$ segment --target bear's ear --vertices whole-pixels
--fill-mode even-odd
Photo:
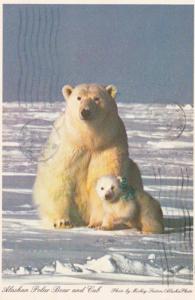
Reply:
[[[65,85],[62,89],[62,93],[65,99],[67,100],[71,94],[73,90],[73,87],[69,85]]]
[[[115,99],[117,92],[117,88],[113,85],[110,85],[106,86],[106,89],[108,93],[109,93],[111,97]]]

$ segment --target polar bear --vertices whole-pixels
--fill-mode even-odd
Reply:
[[[115,228],[119,225],[125,225],[129,228],[135,228],[139,230],[144,233],[164,233],[163,214],[159,202],[151,196],[145,191],[138,191],[132,188],[128,183],[126,179],[119,176],[107,175],[99,178],[96,185],[96,189],[97,193],[102,201],[103,205],[104,212],[104,216],[102,224],[100,228],[104,230],[111,230]]]
[[[118,113],[117,106],[115,100],[117,92],[116,87],[112,85],[104,86],[96,84],[82,84],[73,88],[71,85],[65,85],[62,90],[66,103],[66,109],[56,121],[53,129],[47,143],[43,157],[47,158],[39,162],[38,167],[37,174],[33,190],[33,197],[35,202],[38,206],[40,215],[45,224],[49,225],[55,228],[68,228],[72,226],[88,225],[90,227],[97,227],[101,225],[103,220],[103,208],[102,203],[95,190],[95,184],[100,177],[108,174],[125,176],[132,186],[138,190],[142,190],[143,188],[140,172],[135,162],[129,158],[127,137],[124,125]],[[56,143],[56,132],[60,141],[57,151],[52,156],[52,145]]]

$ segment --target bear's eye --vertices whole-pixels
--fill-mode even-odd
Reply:
[[[114,190],[114,186],[111,186],[111,190]]]
[[[101,190],[104,190],[104,187],[101,187]]]
[[[94,101],[97,103],[98,103],[100,99],[101,98],[97,97],[93,99],[95,100]]]
[[[80,101],[81,99],[80,95],[79,97],[78,95],[77,100]]]

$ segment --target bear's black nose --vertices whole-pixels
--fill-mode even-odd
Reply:
[[[86,120],[90,118],[91,113],[89,109],[88,108],[84,108],[81,112],[81,115],[84,120]]]

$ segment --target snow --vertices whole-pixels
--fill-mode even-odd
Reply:
[[[102,257],[96,260],[96,259],[89,261],[87,263],[88,268],[98,273],[116,273],[117,267],[116,269],[115,261],[113,260],[111,255],[106,255]]]
[[[193,108],[191,104],[186,104],[184,107],[185,110],[192,110]]]
[[[38,158],[43,145],[47,138],[53,123],[60,111],[64,110],[64,103],[57,102],[53,104],[40,103],[33,106],[14,103],[4,103],[3,116],[3,280],[10,283],[47,284],[79,284],[83,283],[126,284],[192,284],[193,222],[192,218],[193,214],[192,146],[193,134],[193,107],[189,104],[183,106],[183,111],[178,110],[178,105],[146,104],[132,104],[118,103],[119,113],[124,121],[127,131],[130,155],[138,164],[141,170],[145,188],[149,192],[160,201],[165,219],[165,235],[155,234],[144,235],[134,229],[107,231],[95,230],[84,227],[61,230],[42,229],[35,205],[32,201],[32,188],[35,177]],[[30,145],[33,155],[27,155],[28,143],[24,148],[23,133],[24,124],[32,138]],[[184,132],[180,132],[184,125]]]
[[[29,269],[22,266],[21,266],[16,270],[16,274],[19,275],[29,275],[30,273],[30,271],[28,270]]]
[[[193,146],[193,142],[188,142],[184,141],[186,142],[174,141],[163,141],[158,143],[150,142],[149,140],[148,144],[155,147],[155,148],[164,149],[173,149],[177,148],[179,149],[190,148],[190,150]]]
[[[57,260],[50,265],[45,265],[42,269],[32,268],[31,266],[25,267],[22,266],[14,270],[14,268],[4,270],[3,274],[8,276],[9,279],[13,278],[17,275],[30,275],[34,277],[34,275],[41,275],[38,277],[45,275],[49,275],[56,279],[57,277],[61,275],[77,277],[82,273],[85,277],[87,273],[88,274],[96,275],[96,279],[102,277],[107,274],[107,280],[108,278],[108,274],[111,274],[111,279],[113,274],[119,274],[119,278],[122,279],[124,275],[128,274],[137,276],[135,278],[137,279],[144,276],[155,278],[153,277],[166,276],[173,277],[177,275],[189,275],[190,271],[189,269],[184,267],[181,265],[177,265],[169,269],[165,269],[159,268],[159,266],[149,259],[148,262],[142,263],[141,261],[130,259],[123,255],[119,254],[113,254],[111,255],[106,255],[98,259],[93,259],[84,264],[63,263]],[[178,278],[179,281],[182,278]],[[185,279],[182,280],[185,282]]]
[[[59,261],[56,261],[55,266],[55,271],[60,274],[66,274],[78,272],[82,272],[82,270],[83,269],[79,268],[78,264],[76,267],[74,264],[66,263],[64,264]]]
[[[49,266],[51,265],[45,265],[41,270],[41,274],[53,274],[55,271],[55,266],[53,265]]]

